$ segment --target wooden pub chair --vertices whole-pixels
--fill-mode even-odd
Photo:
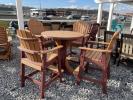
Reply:
[[[41,33],[41,32],[45,31],[45,28],[44,28],[42,23],[36,19],[35,18],[31,18],[28,23],[28,28],[32,34],[36,35],[40,35]]]
[[[32,34],[36,36],[37,35],[42,35],[40,34],[46,30],[46,29],[41,22],[34,18],[31,18],[28,23],[28,28]],[[46,43],[45,41],[45,46],[47,47],[51,47],[55,44],[53,40],[51,39],[52,40],[48,39]]]
[[[112,56],[114,57],[114,62],[113,60],[114,64],[115,64],[120,52],[120,46],[121,42],[119,38],[119,36],[118,36],[116,41],[116,45],[114,45],[114,48],[112,52]],[[104,42],[110,42],[111,39],[114,33],[113,31],[105,31],[104,34]]]
[[[75,48],[85,45],[85,41],[89,35],[86,33],[89,33],[89,30],[91,26],[89,26],[91,25],[83,21],[78,21],[74,23],[73,26],[73,31],[82,33],[83,35],[84,33],[84,37],[81,38],[73,41],[70,43],[70,49],[68,50],[70,50],[68,54],[69,56],[68,55],[67,60],[74,61],[75,62],[79,62],[79,57],[78,53],[74,51],[73,47],[77,47]]]
[[[74,23],[73,26],[73,31],[82,33],[83,35],[84,33],[84,37],[76,40],[74,41],[72,41],[70,49],[70,53],[75,54],[72,50],[72,47],[77,47],[85,45],[86,44],[84,44],[86,39],[89,35],[88,34],[90,30],[91,26],[91,25],[83,21],[78,21]]]
[[[36,84],[39,85],[40,89],[41,98],[44,98],[44,92],[48,86],[49,86],[51,82],[58,78],[61,80],[61,75],[62,71],[60,65],[60,56],[59,51],[62,47],[63,46],[58,46],[53,48],[49,50],[46,50],[41,42],[41,40],[44,38],[40,37],[39,39],[34,36],[31,32],[23,30],[18,30],[17,33],[18,39],[19,37],[20,45],[18,48],[19,48],[21,52],[21,68],[20,73],[21,83],[21,87],[24,87],[25,85],[25,80],[28,79],[32,81]],[[25,75],[25,67],[29,67],[34,69],[36,71],[34,71],[27,75]],[[38,73],[39,71],[41,75],[40,81],[32,78],[33,75]],[[49,69],[52,73],[52,76],[49,77],[51,78],[46,81],[46,74],[48,71]],[[55,61],[58,65],[58,67],[54,66],[52,66]]]
[[[9,40],[8,39],[7,32],[6,34],[6,29],[4,27],[0,27],[0,59],[6,59],[10,60],[11,56],[11,44]]]
[[[119,56],[117,64],[118,67],[120,62],[121,61],[125,60],[124,61],[127,59],[133,59],[133,34],[121,34],[121,43]]]
[[[96,23],[92,23],[94,24],[91,24],[91,27],[88,34],[90,35],[86,38],[85,45],[88,47],[89,42],[87,41],[96,41],[96,35],[99,34],[100,28],[100,24]],[[90,45],[91,49],[93,46],[91,43]]]
[[[86,80],[101,84],[102,86],[103,93],[107,93],[107,79],[109,78],[110,68],[109,64],[110,60],[110,55],[112,51],[113,47],[114,43],[115,44],[117,37],[119,34],[119,32],[115,32],[109,43],[103,42],[97,42],[103,45],[107,45],[107,48],[105,49],[100,49],[90,48],[84,47],[80,47],[81,51],[80,60],[80,65],[75,69],[73,73],[75,75],[78,85],[81,80]],[[83,75],[82,73],[89,70],[90,67],[86,65],[88,64],[85,62],[88,62],[96,66],[93,68],[98,69],[102,71],[102,78],[98,80],[98,79],[91,78]]]

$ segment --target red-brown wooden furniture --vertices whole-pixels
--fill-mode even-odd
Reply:
[[[69,66],[66,60],[67,54],[67,47],[69,46],[70,42],[73,42],[71,41],[75,40],[79,38],[82,38],[83,36],[84,35],[78,32],[68,31],[44,31],[46,32],[42,32],[42,36],[46,37],[45,36],[51,37],[55,40],[56,40],[57,45],[61,44],[62,46],[63,44],[63,48],[61,50],[61,59],[62,57],[61,62],[61,67],[67,72],[71,74],[73,73],[73,69]]]
[[[28,23],[28,28],[32,34],[36,35],[40,35],[41,33],[41,32],[45,31],[45,28],[44,28],[42,23],[36,19],[35,18],[31,18]]]
[[[31,18],[28,23],[28,28],[33,35],[41,35],[41,32],[43,32],[48,29],[44,28],[46,27],[44,26],[43,25],[41,22],[34,18]],[[54,41],[49,39],[48,38],[47,42],[43,41],[45,42],[45,46],[48,47],[52,47],[54,45]],[[46,36],[45,38],[47,38]]]
[[[119,34],[119,32],[115,32],[110,42],[108,43],[104,42],[100,42],[100,44],[107,45],[107,48],[105,49],[100,49],[90,48],[84,47],[80,47],[81,51],[80,61],[80,65],[73,71],[75,72],[73,72],[76,78],[78,84],[81,80],[86,80],[101,84],[102,86],[103,93],[107,93],[107,79],[109,78],[109,74],[110,70],[109,69],[110,55],[112,51],[113,47],[115,44],[117,37]],[[98,80],[96,79],[85,76],[82,74],[80,74],[89,69],[89,63],[87,67],[87,65],[86,61],[87,62],[91,63],[90,62],[94,65],[95,65],[96,70],[97,68],[102,71],[102,78]]]
[[[120,45],[121,43],[120,48],[120,50],[118,59],[117,66],[119,66],[119,63],[123,61],[126,61],[127,60],[128,61],[128,59],[133,59],[133,34],[121,34],[121,38],[120,41],[121,39]],[[124,62],[126,63],[128,62],[126,62]]]
[[[91,27],[91,24],[87,24],[89,23],[82,21],[78,21],[74,23],[73,26],[73,31],[75,32],[79,32],[85,36],[81,38],[76,40],[71,43],[70,51],[73,53],[72,50],[73,45],[74,46],[77,47],[85,45],[86,44],[84,44],[86,40],[84,40],[88,38]],[[87,34],[88,34],[88,35],[87,36]]]
[[[64,46],[58,46],[53,48],[49,50],[46,50],[43,45],[42,42],[44,38],[41,37],[37,38],[32,34],[28,31],[22,30],[18,30],[17,33],[18,39],[19,37],[20,45],[18,48],[19,48],[21,52],[21,68],[20,73],[21,83],[21,87],[24,87],[25,85],[25,80],[28,79],[32,81],[40,87],[40,92],[41,98],[44,98],[44,92],[48,86],[49,86],[51,82],[58,78],[61,80],[61,75],[62,69],[61,71],[60,57],[59,50]],[[25,67],[29,67],[34,69],[36,71],[34,71],[27,75],[25,75],[26,71]],[[33,75],[38,73],[39,71],[41,75],[40,77],[40,81],[32,78]],[[48,71],[48,70],[52,71],[52,75],[53,74],[47,81],[46,78],[46,74]],[[55,61],[58,65],[58,67],[56,66],[52,66]]]
[[[88,42],[86,41],[95,41],[96,39],[96,35],[99,34],[100,28],[100,24],[96,23],[92,23],[94,24],[91,24],[91,27],[88,34],[89,34],[89,35],[84,42],[86,43],[84,43],[88,48]],[[90,47],[94,46],[92,45],[91,43]]]
[[[4,27],[0,27],[0,59],[8,59],[8,61],[11,57],[11,45],[9,40],[8,42],[8,35],[7,37],[6,29]]]

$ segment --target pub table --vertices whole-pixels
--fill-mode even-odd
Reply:
[[[72,74],[73,72],[73,68],[70,66],[69,65],[66,59],[67,55],[67,48],[69,43],[74,40],[81,38],[83,38],[84,35],[83,34],[79,32],[69,31],[64,31],[58,30],[60,31],[45,31],[41,33],[42,36],[46,38],[47,37],[48,37],[52,38],[56,41],[57,45],[63,45],[63,47],[60,52],[61,56],[61,66],[63,70],[64,68],[64,71],[69,73]]]

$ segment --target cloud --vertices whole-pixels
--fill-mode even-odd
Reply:
[[[69,5],[71,6],[67,6],[63,8],[70,8],[83,9],[89,9],[91,8],[87,5],[80,7],[82,6],[74,5]]]
[[[89,9],[91,8],[87,5],[86,5],[80,8],[84,9]]]
[[[76,5],[72,5],[64,7],[65,8],[78,8],[78,6]]]
[[[124,4],[120,4],[116,6],[115,11],[115,12],[120,13],[126,13],[133,12],[133,7],[129,5]]]
[[[69,3],[76,3],[77,0],[68,0]]]

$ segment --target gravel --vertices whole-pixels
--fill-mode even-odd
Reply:
[[[111,69],[110,78],[108,81],[108,90],[107,88],[108,95],[103,94],[100,86],[97,84],[91,82],[81,81],[81,82],[79,86],[75,84],[75,79],[74,77],[75,76],[63,74],[64,82],[60,83],[58,80],[52,83],[49,88],[45,91],[45,95],[46,95],[44,100],[133,100],[133,66],[130,65],[132,64],[128,64],[128,66],[121,64],[118,66],[111,64]],[[0,100],[39,100],[39,87],[33,83],[29,81],[26,81],[26,83],[25,87],[21,88],[20,85],[20,80],[18,74],[20,67],[19,68],[20,56],[18,48],[17,50],[18,41],[15,39],[14,38],[12,49],[12,58],[10,61],[6,61],[0,60]]]

